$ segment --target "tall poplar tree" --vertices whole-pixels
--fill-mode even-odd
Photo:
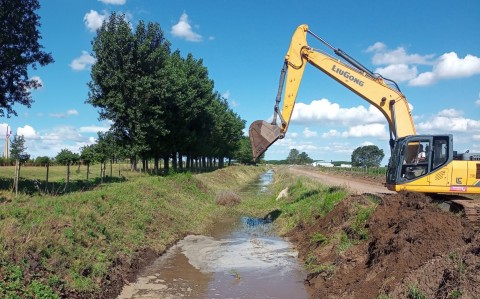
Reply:
[[[93,49],[96,62],[92,67],[89,97],[86,102],[100,109],[98,118],[112,121],[111,130],[130,155],[132,167],[136,168],[136,156],[145,156],[150,149],[147,140],[151,134],[162,132],[164,126],[162,118],[166,78],[164,72],[165,65],[170,55],[170,43],[166,41],[159,25],[155,23],[146,24],[141,20],[133,32],[124,15],[118,15],[113,13],[97,32],[97,36],[93,40]]]

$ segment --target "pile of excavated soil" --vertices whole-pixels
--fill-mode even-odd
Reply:
[[[429,298],[461,298],[480,298],[480,236],[476,235],[469,224],[460,216],[441,209],[426,196],[414,193],[401,193],[384,196],[364,226],[368,231],[368,239],[362,240],[351,234],[351,227],[359,207],[372,205],[371,201],[360,195],[351,196],[338,204],[326,217],[318,219],[314,225],[300,224],[289,236],[297,245],[301,257],[309,264],[317,265],[316,270],[308,275],[307,282],[314,298],[374,298],[383,294],[395,298],[410,298],[414,288]],[[351,237],[353,244],[350,248],[342,251],[339,236],[343,233]],[[320,233],[325,238],[318,238]]]

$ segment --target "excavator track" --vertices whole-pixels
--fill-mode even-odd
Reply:
[[[469,221],[476,230],[480,229],[480,202],[470,199],[453,199],[455,200],[451,200],[451,202],[462,207],[465,214],[466,219]]]
[[[451,211],[462,211],[466,219],[472,226],[476,230],[480,230],[480,200],[477,200],[463,196],[457,195],[437,195],[431,198],[438,200],[449,203]]]

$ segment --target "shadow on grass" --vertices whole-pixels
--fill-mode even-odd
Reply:
[[[123,177],[108,177],[108,176],[102,180],[100,178],[96,178],[88,180],[72,180],[67,184],[65,180],[53,182],[46,184],[46,180],[32,180],[20,178],[18,186],[18,189],[20,193],[31,195],[37,194],[60,195],[73,192],[81,192],[94,189],[96,187],[102,184],[110,183],[123,182],[127,180]],[[0,178],[0,190],[6,190],[14,192],[14,179]]]
[[[269,222],[273,222],[279,217],[282,212],[278,209],[276,209],[270,212],[262,218],[265,220]]]

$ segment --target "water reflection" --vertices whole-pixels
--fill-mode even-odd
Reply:
[[[136,283],[125,287],[118,299],[137,298],[279,298],[308,298],[303,282],[305,274],[297,259],[297,253],[289,243],[275,234],[273,223],[280,213],[277,209],[262,218],[243,217],[239,218],[219,219],[215,229],[210,232],[208,236],[196,235],[189,235],[179,242],[153,264],[145,269]],[[273,179],[273,171],[269,171],[261,176],[256,187],[257,192],[268,192],[259,190],[267,190]]]
[[[270,191],[270,186],[273,181],[274,173],[273,169],[269,169],[269,170],[259,176],[259,178],[248,186],[241,190],[241,193],[247,193],[255,195],[269,193]]]

